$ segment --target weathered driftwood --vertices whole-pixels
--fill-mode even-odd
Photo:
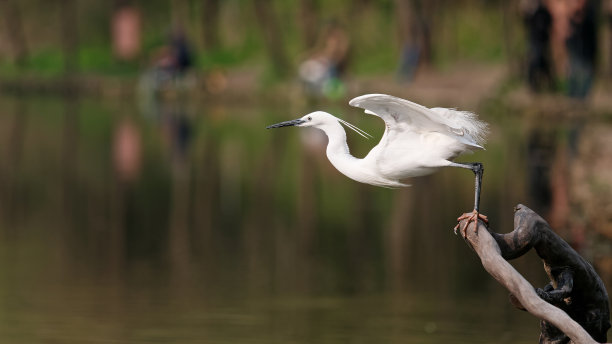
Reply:
[[[607,342],[607,332],[610,327],[610,318],[608,296],[603,283],[590,264],[577,253],[562,239],[552,231],[546,221],[526,206],[519,205],[515,208],[514,231],[506,234],[493,233],[480,221],[477,230],[473,222],[467,227],[465,240],[479,256],[485,270],[510,291],[512,304],[529,312],[542,320],[541,324],[542,328],[540,343],[584,343]],[[543,260],[544,268],[552,281],[542,289],[536,289],[505,260],[517,258],[532,248],[535,249],[539,257]],[[460,229],[464,226],[466,219],[460,223]]]

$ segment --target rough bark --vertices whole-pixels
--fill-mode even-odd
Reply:
[[[595,339],[605,342],[607,330],[610,329],[608,296],[603,283],[591,265],[550,229],[546,221],[530,209],[522,205],[515,207],[514,231],[507,234],[500,234],[492,232],[480,221],[476,230],[474,222],[470,223],[466,231],[466,241],[479,256],[485,270],[511,292],[511,299],[516,306],[543,320],[540,343],[567,343],[568,339],[575,343],[596,343]],[[525,253],[533,247],[544,263],[544,267],[552,282],[542,289],[536,289],[505,260],[517,258]],[[464,227],[466,219],[459,224]]]

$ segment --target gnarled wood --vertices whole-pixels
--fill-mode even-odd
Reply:
[[[551,230],[546,221],[530,209],[522,205],[515,207],[514,231],[507,234],[500,234],[492,232],[480,221],[476,230],[474,222],[470,223],[466,231],[466,241],[478,255],[486,271],[511,292],[514,304],[543,320],[540,343],[567,343],[569,338],[574,343],[597,343],[595,339],[605,342],[607,330],[610,328],[608,295],[602,282],[591,265],[587,262],[564,241]],[[551,279],[551,283],[543,289],[536,289],[505,260],[520,257],[533,247],[544,263],[545,270]],[[466,219],[459,224],[464,227]]]

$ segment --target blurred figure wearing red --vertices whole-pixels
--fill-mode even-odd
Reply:
[[[130,4],[130,1],[118,1],[116,8],[111,20],[111,25],[113,49],[114,55],[121,60],[129,61],[134,59],[139,55],[141,46],[141,21],[140,12],[138,8]]]

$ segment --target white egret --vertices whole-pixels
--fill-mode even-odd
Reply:
[[[459,155],[479,149],[483,149],[484,138],[488,130],[487,124],[479,120],[476,115],[470,112],[444,108],[428,108],[401,98],[382,94],[368,94],[353,99],[348,103],[352,106],[363,108],[366,113],[380,117],[385,123],[385,131],[379,143],[362,160],[350,154],[346,139],[346,133],[341,123],[366,138],[370,135],[353,125],[328,113],[321,111],[312,112],[298,119],[270,125],[268,129],[288,126],[313,127],[322,130],[329,137],[326,153],[329,160],[336,169],[353,180],[368,184],[385,187],[404,187],[409,185],[401,182],[405,178],[422,176],[430,174],[442,167],[458,167],[472,170],[475,175],[475,199],[473,212],[462,216],[457,220],[470,219],[462,229],[464,235],[468,223],[479,218],[487,222],[486,216],[479,214],[480,192],[484,169],[482,163],[460,163],[452,161]]]

